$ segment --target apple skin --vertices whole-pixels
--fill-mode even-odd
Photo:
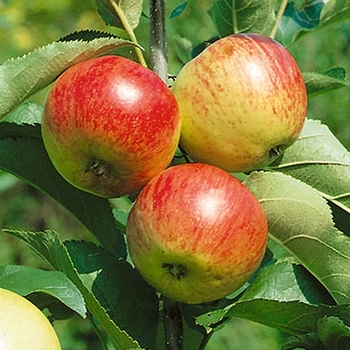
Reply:
[[[244,172],[263,167],[270,163],[278,154],[293,143],[298,137],[304,124],[307,110],[307,93],[302,74],[297,64],[286,48],[271,38],[257,34],[236,34],[218,40],[209,46],[181,69],[172,89],[178,100],[182,125],[180,144],[193,160],[215,165],[229,172]]]
[[[119,56],[105,56],[80,62],[66,70],[56,81],[49,92],[46,100],[42,124],[42,135],[45,147],[57,171],[71,184],[81,189],[102,197],[118,197],[135,193],[141,189],[151,178],[168,166],[172,159],[177,148],[181,129],[177,102],[170,89],[155,73],[135,62]]]
[[[0,288],[0,349],[3,350],[53,350],[62,350],[57,336],[51,324],[42,312],[33,304],[23,297],[11,291]]]
[[[262,206],[253,194],[238,180],[230,174],[212,165],[197,163],[190,163],[170,167],[153,178],[140,192],[130,212],[127,224],[126,235],[130,256],[135,266],[146,281],[165,296],[173,300],[192,304],[208,302],[222,298],[238,289],[249,279],[259,266],[265,253],[268,234],[267,220]]]

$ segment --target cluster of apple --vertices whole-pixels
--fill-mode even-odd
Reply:
[[[186,303],[200,303],[219,299],[235,291],[249,279],[261,263],[266,247],[268,230],[266,217],[260,203],[248,189],[230,173],[250,171],[265,166],[285,148],[292,144],[300,134],[306,116],[307,98],[303,77],[295,61],[284,47],[271,38],[256,34],[237,34],[216,41],[183,67],[171,89],[153,72],[126,58],[115,56],[106,56],[81,62],[66,70],[55,82],[47,97],[42,126],[44,144],[55,167],[68,182],[81,189],[103,197],[117,197],[138,193],[129,215],[127,227],[127,243],[132,260],[143,277],[159,291],[169,298]],[[193,162],[169,167],[179,144]]]

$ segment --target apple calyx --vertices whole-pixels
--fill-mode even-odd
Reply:
[[[178,280],[179,280],[184,277],[187,273],[187,268],[180,264],[162,263],[162,267],[168,270],[168,272]]]
[[[279,146],[274,147],[269,150],[269,159],[270,161],[273,160],[281,154],[282,152],[283,147],[281,145],[277,145]]]
[[[96,178],[100,178],[105,179],[109,178],[112,174],[111,169],[111,164],[101,159],[92,159],[88,164],[84,172],[86,173],[90,171],[93,172]]]

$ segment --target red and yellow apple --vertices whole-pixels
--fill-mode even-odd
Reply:
[[[0,288],[0,350],[60,350],[61,348],[58,338],[52,326],[44,314],[32,303],[23,297],[11,291]]]
[[[154,176],[169,165],[177,148],[180,135],[180,120],[177,102],[172,92],[160,78],[150,70],[131,60],[117,56],[105,56],[81,62],[69,68],[55,82],[49,92],[46,100],[42,124],[42,135],[45,147],[56,169],[68,182],[85,191],[104,197],[119,197],[137,192]]]
[[[307,108],[307,94],[302,74],[297,64],[286,48],[271,38],[257,34],[236,34],[216,41],[182,68],[173,86],[173,91],[179,104],[182,127],[180,144],[193,160],[215,165],[229,172],[241,172],[263,167],[272,161],[276,155],[292,144],[299,136],[305,120]]]
[[[140,273],[148,283],[168,298],[185,303],[201,303],[216,300],[226,296],[244,285],[256,270],[261,262],[265,252],[268,232],[266,216],[261,205],[254,195],[238,180],[230,174],[215,166],[198,163],[190,163],[170,167],[156,176],[142,189],[135,202],[128,217],[126,237],[131,258]]]

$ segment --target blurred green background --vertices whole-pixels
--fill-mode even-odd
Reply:
[[[19,56],[36,48],[50,43],[67,34],[79,29],[97,29],[115,31],[106,27],[98,14],[93,0],[40,0],[22,1],[0,0],[0,64],[9,58]],[[89,234],[53,200],[10,175],[0,172],[0,228],[9,228],[31,230],[35,231],[50,228],[59,232],[63,239],[89,238]],[[289,48],[303,71],[323,70],[335,66],[342,66],[350,73],[350,20],[306,35]],[[246,349],[255,350],[280,350],[284,336],[274,329],[236,318],[215,334],[208,346],[208,350],[220,349],[225,350]],[[346,147],[350,150],[350,92],[348,87],[311,98],[309,105],[309,116],[325,123]],[[67,321],[57,321],[55,325],[61,340],[63,350],[73,350],[102,349],[89,323],[81,321],[77,316]],[[25,264],[38,267],[50,268],[40,259],[27,247],[15,239],[3,233],[0,236],[0,264]],[[46,92],[44,91],[34,97],[35,102],[42,103]],[[168,1],[169,7],[182,1]]]

